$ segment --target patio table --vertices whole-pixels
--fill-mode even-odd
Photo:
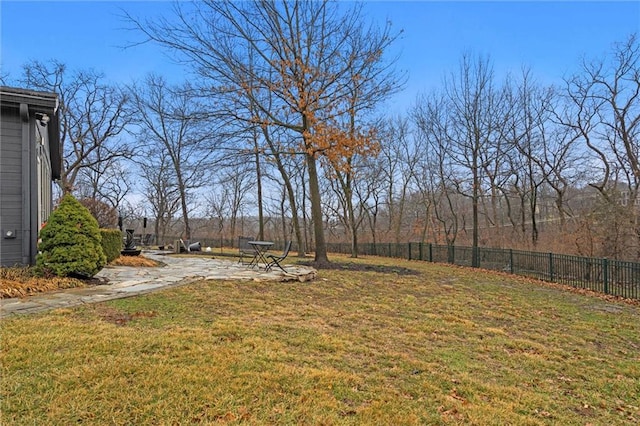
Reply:
[[[269,248],[275,244],[270,241],[248,241],[248,244],[252,246],[254,250],[254,256],[252,260],[249,265],[253,267],[254,265],[259,267],[260,262],[264,263],[266,267],[268,263],[265,254]]]

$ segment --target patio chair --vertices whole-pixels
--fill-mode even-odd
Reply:
[[[270,254],[266,256],[268,260],[265,270],[268,271],[274,266],[279,267],[282,271],[286,273],[286,270],[282,267],[280,263],[287,257],[291,248],[292,241],[287,241],[284,249],[282,255],[274,255]]]
[[[243,263],[243,258],[246,256],[251,257],[253,260],[255,253],[255,249],[247,242],[255,240],[253,239],[255,238],[249,237],[240,236],[238,239],[239,255],[240,257],[238,263]]]

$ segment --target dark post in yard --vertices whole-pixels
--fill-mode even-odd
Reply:
[[[134,241],[134,229],[126,229],[125,248],[121,252],[122,255],[129,256],[138,256],[142,250],[136,248]]]

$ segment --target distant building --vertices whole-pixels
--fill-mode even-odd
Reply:
[[[37,251],[38,232],[49,216],[53,206],[52,195],[53,181],[60,179],[62,164],[58,110],[58,99],[56,94],[0,86],[0,266],[9,266],[34,264]]]

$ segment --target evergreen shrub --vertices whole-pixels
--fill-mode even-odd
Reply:
[[[105,254],[107,263],[111,263],[120,256],[123,245],[123,241],[122,232],[118,229],[109,229],[102,228],[100,231],[102,238],[102,247]]]
[[[66,194],[62,199],[59,205],[52,213],[40,233],[41,242],[38,247],[39,253],[36,259],[36,265],[45,273],[51,273],[62,277],[72,275],[91,277],[100,271],[106,263],[106,258],[101,243],[102,239],[97,222],[86,207],[82,206],[72,195]]]

